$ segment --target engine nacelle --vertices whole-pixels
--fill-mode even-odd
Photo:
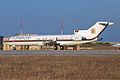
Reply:
[[[81,40],[86,40],[86,37],[82,37]]]

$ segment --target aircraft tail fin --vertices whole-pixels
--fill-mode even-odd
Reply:
[[[79,31],[75,33],[75,32],[74,30],[75,35],[82,35],[89,38],[90,39],[97,38],[107,27],[108,26],[115,24],[111,22],[97,22],[96,24],[91,27],[87,30],[79,30]]]

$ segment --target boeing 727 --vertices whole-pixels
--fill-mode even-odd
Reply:
[[[21,35],[17,36],[11,36],[8,40],[4,41],[8,43],[6,44],[13,45],[50,45],[55,46],[56,50],[58,45],[59,46],[61,47],[62,50],[63,48],[63,46],[68,45],[77,45],[85,43],[87,43],[97,41],[102,39],[98,37],[100,36],[100,35],[107,27],[108,26],[113,25],[113,23],[111,22],[97,22],[96,24],[91,27],[87,30],[76,30],[75,29],[74,34],[70,35],[33,35],[35,36],[31,35],[25,36]]]

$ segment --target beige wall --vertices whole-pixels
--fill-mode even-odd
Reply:
[[[46,46],[42,45],[44,46],[36,45],[15,45],[16,50],[54,50],[54,46]],[[80,46],[78,45],[76,46],[64,46],[64,50],[80,50]],[[3,50],[13,50],[14,46],[10,45],[6,42],[4,42],[3,45]],[[60,47],[58,47],[58,50],[60,50]]]
[[[16,50],[41,50],[43,48],[41,46],[35,45],[15,45]],[[13,46],[8,44],[5,42],[4,42],[3,46],[3,50],[13,50],[14,47]]]

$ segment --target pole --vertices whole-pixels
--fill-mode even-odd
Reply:
[[[20,19],[20,33],[22,36],[23,33],[23,29],[22,31],[23,27],[23,19]]]
[[[63,26],[63,20],[61,20],[61,35],[63,35],[63,28],[64,24]]]

